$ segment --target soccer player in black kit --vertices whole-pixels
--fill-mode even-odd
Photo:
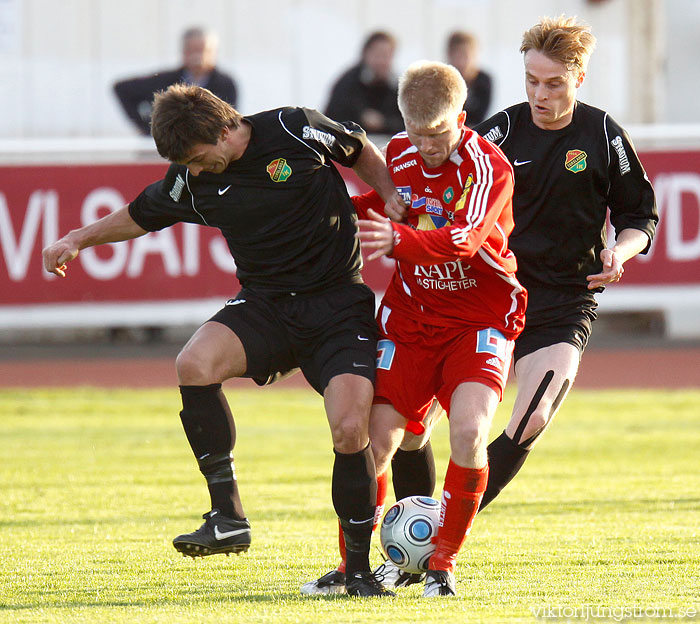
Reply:
[[[356,596],[389,596],[369,568],[369,550],[376,495],[375,467],[368,436],[368,420],[373,394],[377,334],[373,292],[362,283],[359,241],[354,237],[356,216],[342,177],[331,161],[353,168],[360,178],[375,188],[390,207],[403,205],[379,152],[353,122],[337,123],[313,110],[287,107],[243,117],[235,109],[202,87],[175,85],[155,96],[151,129],[159,153],[173,163],[162,180],[149,186],[125,208],[73,232],[43,250],[45,270],[65,278],[65,264],[86,247],[130,239],[185,221],[220,228],[235,261],[242,290],[194,334],[177,357],[176,365],[183,407],[180,416],[188,440],[209,488],[212,506],[199,530],[176,537],[173,543],[177,550],[191,557],[248,550],[252,534],[238,492],[232,452],[235,441],[234,421],[220,383],[234,377],[251,377],[260,385],[298,366],[316,391],[323,395],[335,452],[331,496],[348,546],[347,592]]]
[[[576,100],[576,91],[582,83],[596,41],[589,28],[568,17],[546,18],[525,33],[520,50],[524,55],[527,101],[505,109],[473,128],[501,148],[515,169],[515,184],[513,206],[515,226],[509,240],[518,262],[517,279],[529,290],[525,329],[515,342],[514,361],[518,388],[512,416],[504,432],[488,445],[489,479],[480,509],[490,503],[520,470],[530,450],[552,420],[573,383],[596,316],[595,294],[622,277],[625,261],[649,249],[658,219],[654,192],[627,134],[606,112]],[[424,436],[405,439],[392,464],[394,487],[397,499],[413,494],[430,495],[434,486],[434,466],[431,449]],[[606,247],[606,210],[617,235],[613,247]],[[413,582],[406,574],[396,586]],[[424,483],[418,492],[415,483]]]

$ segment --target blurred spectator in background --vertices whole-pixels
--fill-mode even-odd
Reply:
[[[485,119],[491,102],[492,82],[490,75],[480,69],[478,63],[478,42],[475,36],[468,32],[456,31],[449,36],[447,46],[447,53],[448,63],[458,69],[467,83],[468,95],[464,109],[467,113],[466,124],[471,127],[479,123]]]
[[[232,77],[216,68],[218,41],[216,34],[194,26],[185,31],[182,37],[182,67],[145,76],[119,81],[114,86],[115,93],[124,111],[142,134],[149,136],[152,99],[155,92],[166,89],[172,84],[183,82],[207,88],[220,98],[235,107],[237,98],[237,89]]]
[[[353,121],[359,124],[369,133],[392,135],[403,130],[403,123],[397,102],[398,88],[396,79],[392,71],[393,59],[396,47],[396,39],[390,34],[383,31],[377,31],[370,34],[363,45],[360,62],[345,72],[333,86],[325,114],[333,119],[340,121]]]

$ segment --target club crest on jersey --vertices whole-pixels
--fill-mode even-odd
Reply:
[[[451,202],[454,197],[454,191],[452,187],[450,186],[444,191],[443,196],[443,200],[447,205]]]
[[[587,154],[581,150],[575,149],[567,151],[565,162],[565,168],[574,173],[578,173],[586,169],[587,163]]]
[[[269,163],[266,169],[270,177],[273,182],[285,182],[292,174],[292,170],[284,158],[278,158]]]

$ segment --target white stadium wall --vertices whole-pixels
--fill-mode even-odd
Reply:
[[[471,30],[480,37],[482,66],[495,77],[494,110],[523,99],[522,61],[518,49],[521,33],[542,15],[575,14],[592,25],[599,41],[580,98],[605,108],[622,123],[658,122],[690,123],[697,119],[696,93],[700,69],[695,61],[700,55],[700,4],[694,0],[546,0],[299,0],[81,0],[0,0],[0,138],[133,136],[134,132],[115,103],[111,88],[115,80],[179,64],[179,36],[191,24],[212,27],[220,36],[220,66],[234,75],[240,88],[239,107],[244,114],[291,103],[324,108],[330,86],[339,74],[356,60],[361,42],[369,31],[379,28],[390,30],[398,37],[397,72],[417,58],[443,59],[446,35],[455,28]]]

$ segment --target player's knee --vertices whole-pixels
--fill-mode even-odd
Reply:
[[[352,453],[360,451],[366,446],[368,439],[367,420],[362,418],[358,415],[348,414],[346,416],[336,419],[331,426],[331,431],[334,447],[338,452],[345,453]]]
[[[475,452],[485,447],[488,434],[488,427],[485,420],[477,419],[453,419],[450,423],[450,436],[451,444],[453,448],[457,447],[469,453]]]
[[[176,369],[180,385],[206,385],[220,382],[215,377],[212,367],[209,363],[194,350],[185,347],[181,350],[176,359]]]

